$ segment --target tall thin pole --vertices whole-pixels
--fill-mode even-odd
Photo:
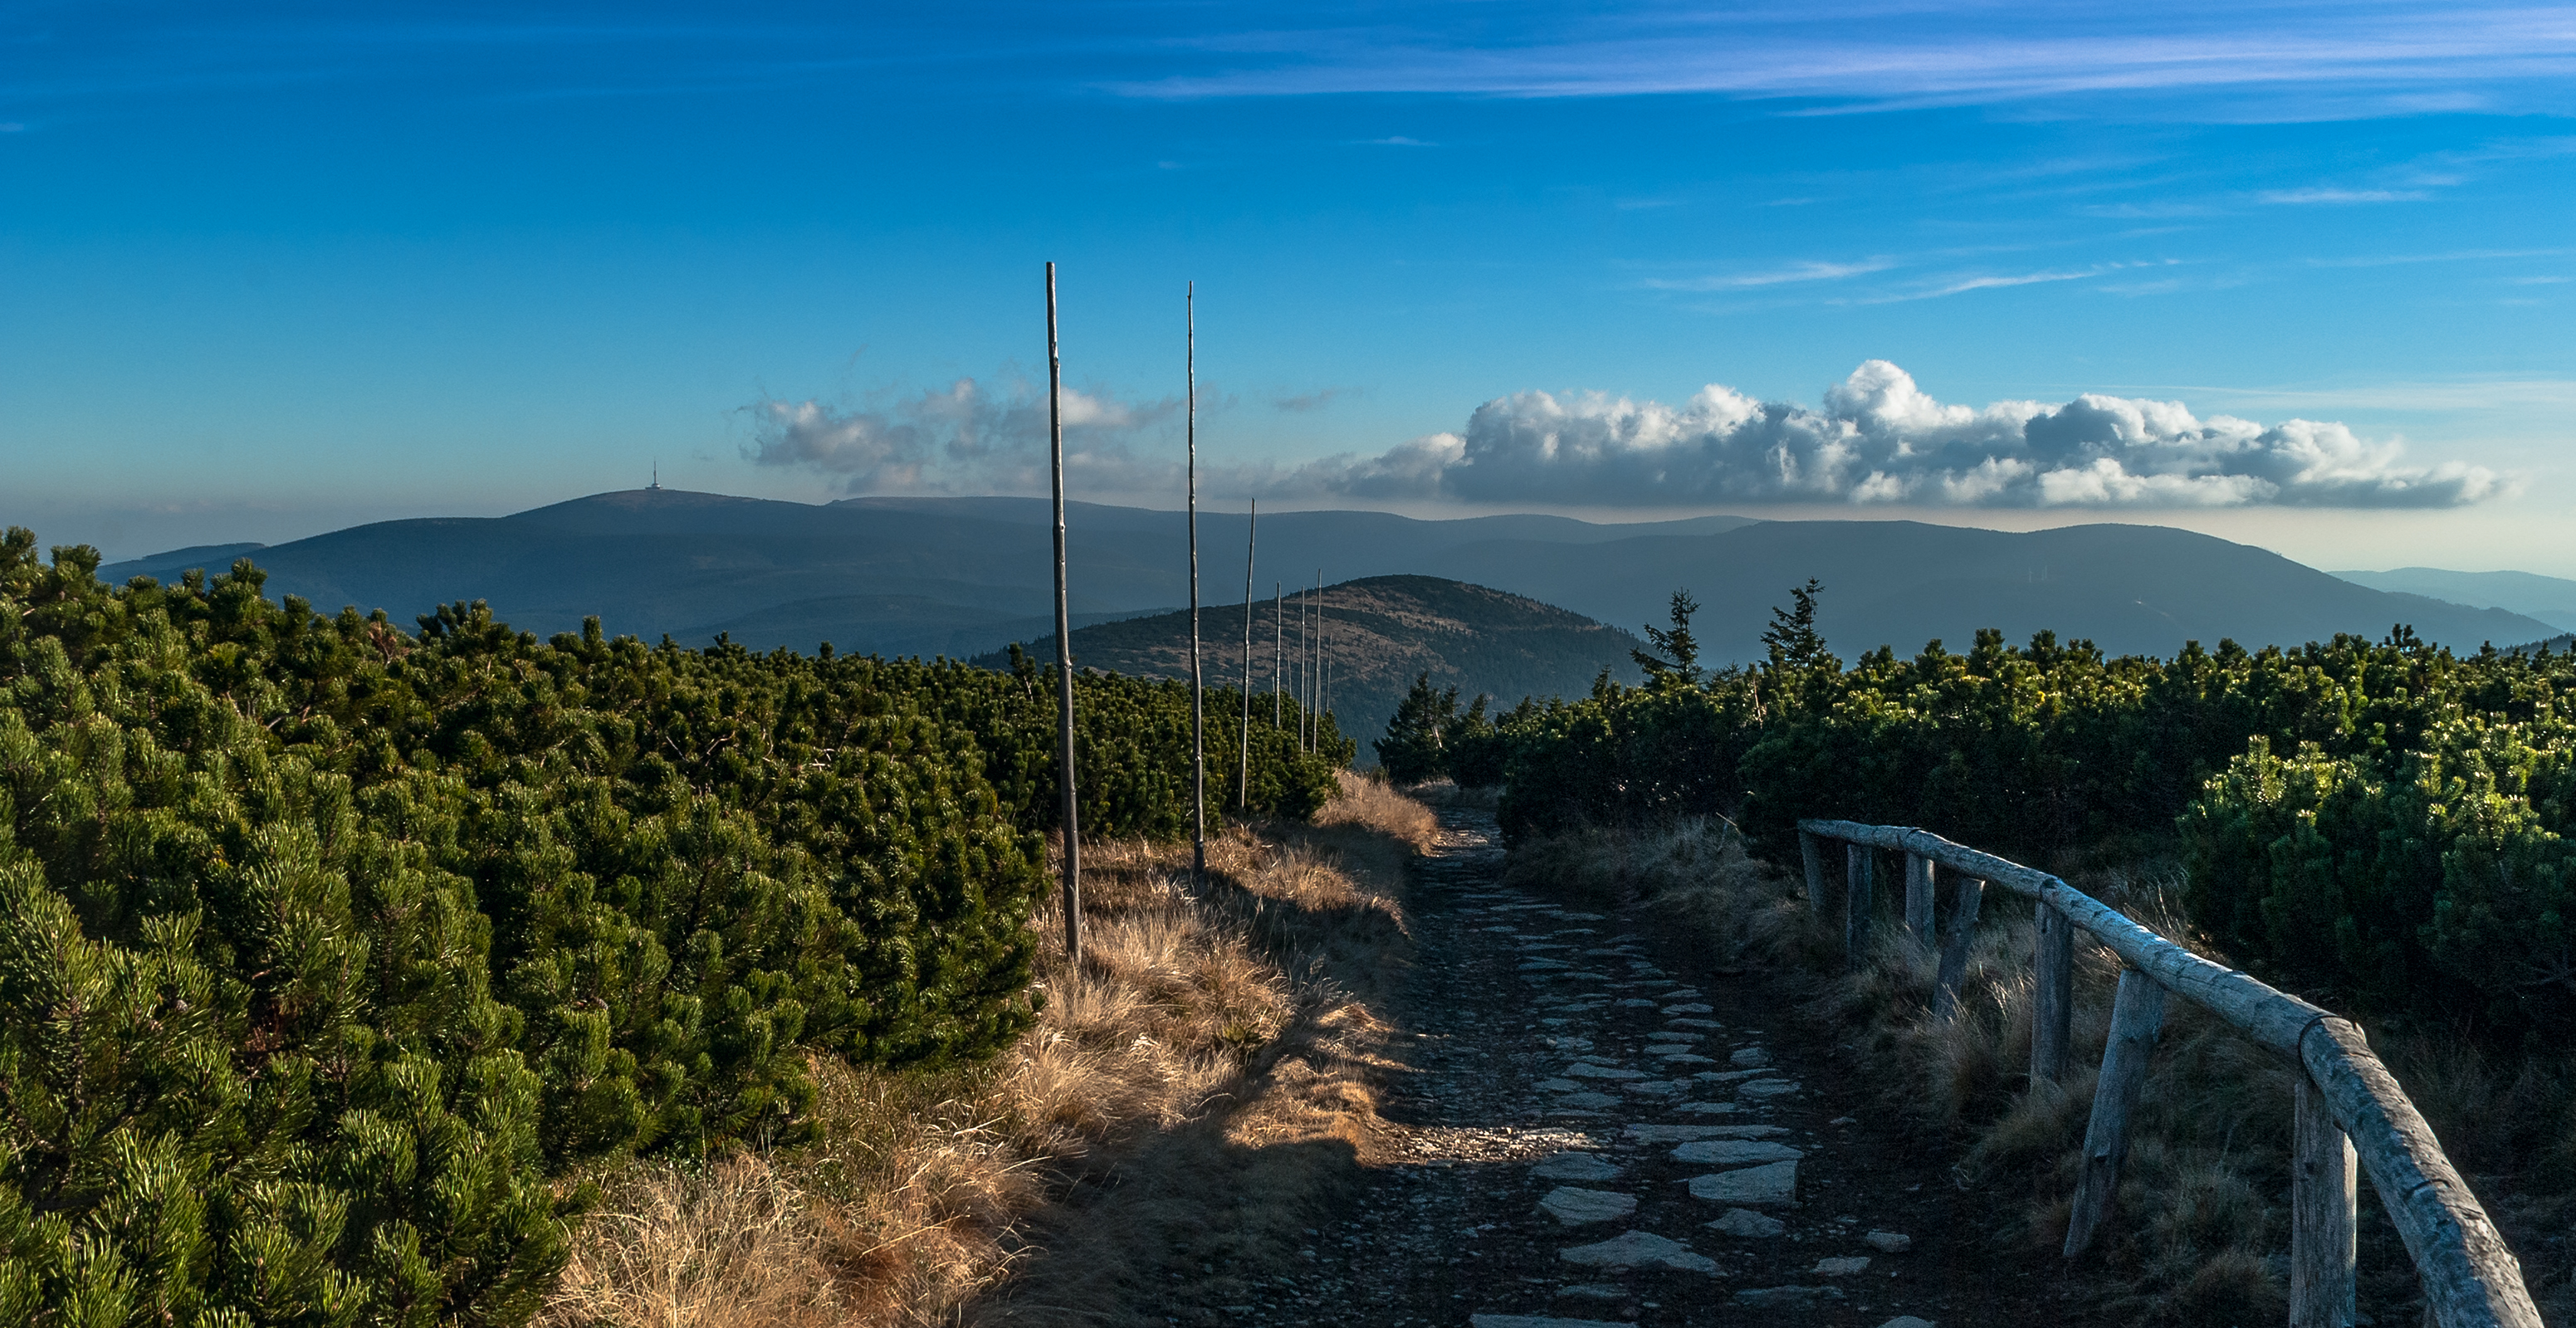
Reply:
[[[1195,362],[1194,281],[1188,283],[1185,292],[1187,407],[1189,585],[1190,595],[1194,821],[1194,879],[1203,887],[1206,880],[1204,708],[1200,629],[1199,567],[1196,517],[1195,456]]]
[[[1295,682],[1300,704],[1299,748],[1302,753],[1307,750],[1309,707],[1309,683],[1311,676],[1311,615],[1312,599],[1311,588],[1301,587],[1300,644],[1299,665]]]
[[[1322,661],[1323,606],[1321,572],[1319,567],[1310,600],[1313,608],[1313,627],[1310,637],[1311,664],[1308,670],[1309,700],[1309,751],[1321,751]]]
[[[1329,690],[1330,675],[1328,596],[1320,581],[1320,569],[1318,576],[1317,629],[1318,676],[1317,685],[1317,749],[1321,751],[1321,727],[1329,706]]]
[[[1055,607],[1058,677],[1061,814],[1063,847],[1062,904],[1068,965],[1078,970],[1081,960],[1080,865],[1076,778],[1073,670],[1068,612],[1063,431],[1055,263],[1046,263],[1047,338],[1050,375],[1050,419]]]
[[[1284,643],[1284,583],[1274,580],[1274,731],[1284,726],[1282,707],[1286,686]]]
[[[1238,794],[1238,811],[1248,811],[1250,692],[1252,677],[1252,615],[1255,559],[1257,552],[1257,498],[1252,500],[1247,540],[1246,591],[1244,603],[1244,653],[1242,675]]]

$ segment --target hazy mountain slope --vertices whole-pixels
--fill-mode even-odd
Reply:
[[[1024,498],[860,499],[820,506],[665,490],[606,493],[503,517],[414,520],[370,524],[256,551],[273,595],[300,594],[328,611],[347,603],[408,618],[453,599],[485,598],[507,622],[541,634],[574,629],[592,613],[612,632],[699,642],[725,630],[746,644],[904,653],[981,650],[1050,630],[1052,619],[1052,530],[1047,502]],[[1268,514],[1261,523],[1261,597],[1276,583],[1408,571],[1437,550],[1502,536],[1559,546],[1623,537],[1633,530],[1538,515],[1429,522],[1371,511]],[[1075,503],[1068,508],[1072,608],[1082,622],[1131,615],[1187,602],[1186,517],[1181,513]],[[1201,513],[1203,594],[1241,600],[1245,515]],[[120,564],[119,575],[175,573],[191,550]],[[1709,517],[1633,529],[1708,531],[1746,524],[1743,518]]]
[[[1643,643],[1628,633],[1534,600],[1458,581],[1410,575],[1367,578],[1327,587],[1322,599],[1331,706],[1343,732],[1363,742],[1363,757],[1416,677],[1426,671],[1442,686],[1458,686],[1463,704],[1482,692],[1508,706],[1523,697],[1582,693],[1605,668],[1623,682],[1640,680],[1629,652]],[[1189,620],[1186,610],[1083,628],[1074,631],[1075,660],[1083,665],[1132,675],[1188,677]],[[1202,665],[1210,685],[1238,685],[1244,674],[1244,609],[1240,604],[1201,609]],[[1273,603],[1263,602],[1253,610],[1253,683],[1257,705],[1277,678]],[[1292,694],[1303,676],[1297,661],[1302,624],[1294,599],[1286,605],[1284,623]],[[1041,659],[1054,658],[1052,632],[1030,646]],[[976,662],[1000,668],[1006,657],[997,652]]]
[[[2561,630],[2576,629],[2576,581],[2516,571],[2464,572],[2422,567],[2405,567],[2382,572],[2340,570],[2332,575],[2375,589],[2420,595],[2472,607],[2499,608],[2541,621]]]
[[[227,571],[238,557],[255,555],[266,546],[256,542],[186,547],[127,561],[104,565],[97,572],[98,578],[111,585],[120,585],[136,576],[149,576],[161,582],[176,582],[187,570],[204,570],[210,577]]]
[[[1687,586],[1705,604],[1700,623],[1711,662],[1753,658],[1768,610],[1811,575],[1826,582],[1822,626],[1847,658],[1883,643],[1911,653],[1933,636],[1963,649],[1977,627],[1996,626],[2018,640],[2043,627],[2120,652],[2169,653],[2187,639],[2293,644],[2343,631],[2380,636],[2398,621],[2457,648],[2540,640],[2558,633],[2546,620],[2368,588],[2260,550],[2184,531],[2137,525],[2092,525],[2021,534],[1889,521],[1748,522],[1729,517],[1615,527],[1529,514],[1428,522],[1377,512],[1265,514],[1255,590],[1266,601],[1275,583],[1425,574],[1525,595],[1628,630],[1662,620],[1671,590]],[[449,599],[486,598],[507,622],[538,633],[570,630],[595,613],[610,631],[702,643],[720,630],[753,647],[966,654],[1045,634],[1051,625],[1051,530],[1046,502],[1034,499],[861,499],[820,506],[658,490],[603,494],[501,518],[384,522],[254,551],[274,595],[301,594],[322,609],[384,607],[402,621]],[[1189,595],[1183,514],[1075,503],[1068,514],[1073,612],[1089,623],[1185,604]],[[1202,513],[1203,603],[1241,603],[1244,515]],[[137,561],[167,568],[230,562],[197,549]]]
[[[2457,648],[2539,639],[2551,631],[2528,617],[2367,589],[2256,548],[2185,531],[2146,526],[2096,524],[2020,534],[1897,522],[1772,522],[1697,538],[1654,537],[1598,544],[1569,559],[1560,548],[1509,540],[1461,547],[1427,560],[1422,569],[1526,594],[1623,627],[1662,621],[1671,590],[1686,587],[1701,601],[1700,638],[1712,660],[1755,659],[1770,607],[1787,603],[1787,589],[1813,576],[1826,584],[1819,622],[1834,648],[1847,658],[1884,643],[1910,654],[1934,637],[1963,650],[1979,627],[1998,627],[2017,642],[2043,628],[2120,653],[2171,653],[2187,639],[2293,644],[2346,631],[2381,636],[2399,621]]]

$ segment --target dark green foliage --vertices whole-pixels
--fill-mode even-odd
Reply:
[[[84,548],[38,563],[32,535],[10,530],[0,555],[0,1104],[0,1323],[345,1324],[515,1323],[531,1312],[561,1259],[564,1225],[547,1178],[583,1158],[794,1138],[810,1127],[812,1055],[887,1065],[948,1064],[991,1055],[1029,1023],[1032,943],[1026,924],[1055,810],[1054,695],[1028,677],[943,664],[655,647],[588,629],[540,643],[473,605],[444,606],[409,634],[384,620],[265,601],[259,569],[109,589]],[[1186,817],[1187,689],[1095,675],[1080,683],[1080,766],[1088,826],[1103,834],[1171,835]],[[1293,734],[1256,731],[1253,804],[1301,816],[1327,798],[1349,746],[1326,726],[1327,752],[1299,755]]]
[[[1910,661],[1881,648],[1844,669],[1815,633],[1813,582],[1774,615],[1765,664],[1715,673],[1699,685],[1597,686],[1589,698],[1521,708],[1498,724],[1476,759],[1505,768],[1502,824],[1517,837],[1585,824],[1650,824],[1681,815],[1727,815],[1772,854],[1792,853],[1794,820],[1811,815],[1914,825],[2030,861],[2113,844],[2172,849],[2180,823],[2195,915],[2243,961],[2352,1010],[2443,1015],[2496,1038],[2563,1037],[2576,1028],[2576,864],[2565,836],[2576,827],[2576,660],[2544,651],[2453,656],[2400,627],[2379,643],[2348,635],[2291,650],[2187,645],[2174,658],[2118,657],[2042,632],[2018,648],[1987,630],[1963,656],[1932,642]]]
[[[1699,606],[1686,590],[1675,590],[1671,598],[1669,615],[1670,627],[1663,630],[1647,624],[1642,628],[1657,655],[1646,650],[1631,650],[1631,658],[1646,674],[1649,685],[1669,682],[1684,685],[1697,684],[1704,672],[1697,664],[1698,647],[1690,628],[1690,619]]]
[[[1427,671],[1420,674],[1388,724],[1386,736],[1373,743],[1380,765],[1390,779],[1399,784],[1412,784],[1442,777],[1448,772],[1448,737],[1460,720],[1457,687],[1433,688]]]

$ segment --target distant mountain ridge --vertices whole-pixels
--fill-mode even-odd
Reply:
[[[2334,576],[2376,589],[2420,595],[2470,607],[2499,608],[2539,620],[2560,631],[2576,630],[2576,581],[2517,571],[2464,572],[2422,567],[2403,567],[2382,572],[2339,570]]]
[[[1478,585],[1426,576],[1394,575],[1332,584],[1315,601],[1321,611],[1310,620],[1296,598],[1252,606],[1254,705],[1284,677],[1290,695],[1297,695],[1308,670],[1300,651],[1310,622],[1320,621],[1328,701],[1341,732],[1362,742],[1362,759],[1374,763],[1369,748],[1417,677],[1427,672],[1437,686],[1459,688],[1462,706],[1483,693],[1507,708],[1523,697],[1580,694],[1604,671],[1623,683],[1643,677],[1630,652],[1645,643],[1628,633],[1551,605]],[[1182,611],[1075,629],[1073,658],[1081,666],[1134,675],[1186,679],[1189,675],[1189,614]],[[1244,675],[1244,606],[1238,604],[1203,607],[1200,633],[1203,676],[1211,687],[1240,685]],[[1029,645],[1042,661],[1055,658],[1052,631]],[[987,667],[1006,667],[1007,654],[1000,651],[973,661]],[[1280,669],[1278,645],[1284,636],[1287,668]]]
[[[1366,511],[1264,513],[1254,598],[1269,599],[1272,586],[1414,574],[1493,588],[1628,630],[1662,621],[1671,591],[1686,587],[1700,599],[1703,657],[1712,664],[1760,657],[1759,633],[1791,585],[1824,581],[1819,626],[1846,659],[1883,644],[1910,654],[1935,637],[1961,648],[1983,626],[2020,640],[2043,628],[2120,653],[2170,654],[2189,639],[2292,644],[2345,632],[2382,636],[2398,623],[2458,649],[2532,642],[2559,634],[2541,619],[2355,584],[2252,547],[2165,527],[2101,524],[2019,533],[1896,521],[1763,521],[1726,516],[1618,527],[1534,514],[1428,521]],[[592,614],[611,632],[703,644],[722,632],[747,646],[972,656],[1052,630],[1051,522],[1043,499],[865,498],[815,505],[650,489],[601,494],[503,517],[386,521],[253,551],[273,595],[298,594],[324,610],[383,607],[402,621],[450,600],[484,598],[506,622],[542,634],[575,629]],[[1073,612],[1085,624],[1165,611],[1189,599],[1183,513],[1072,503],[1068,518]],[[1240,603],[1245,515],[1201,513],[1204,602]],[[147,564],[175,577],[171,554],[102,570],[120,578]],[[210,571],[229,565],[228,546],[204,546]]]

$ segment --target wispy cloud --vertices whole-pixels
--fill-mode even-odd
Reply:
[[[2171,5],[2122,21],[2094,8],[2069,9],[2023,1],[1971,10],[1831,4],[1802,8],[1597,10],[1515,32],[1489,24],[1447,30],[1399,24],[1270,30],[1256,48],[1215,70],[1114,82],[1111,89],[1132,96],[1171,98],[1409,93],[1529,97],[1621,96],[1697,92],[1734,96],[1825,99],[1823,109],[2177,93],[2293,92],[2349,102],[2346,114],[2384,114],[2463,94],[2492,105],[2494,84],[2559,80],[2576,71],[2576,13],[2551,5],[2496,6],[2464,11],[2364,3],[2333,6],[2330,15],[2309,4]]]
[[[1646,288],[1673,291],[1702,292],[1757,288],[1795,283],[1838,280],[1885,271],[1898,265],[1892,258],[1871,258],[1846,262],[1804,261],[1777,268],[1737,274],[1686,278],[1651,278],[1642,283]]]
[[[2502,260],[2560,256],[2576,253],[2576,248],[2552,247],[2548,248],[2456,250],[2416,254],[2372,255],[2309,259],[2308,266],[2336,268]]]
[[[1438,147],[1438,143],[1399,135],[1374,139],[1364,140],[1364,145],[1425,148]]]
[[[2260,202],[2277,205],[2339,205],[2421,201],[2431,198],[2431,192],[2420,189],[2355,189],[2320,187],[2263,191],[2256,196]]]
[[[1326,387],[1307,393],[1276,396],[1270,399],[1270,403],[1275,410],[1285,413],[1311,413],[1325,408],[1338,398],[1351,394],[1347,389],[1336,387]]]

